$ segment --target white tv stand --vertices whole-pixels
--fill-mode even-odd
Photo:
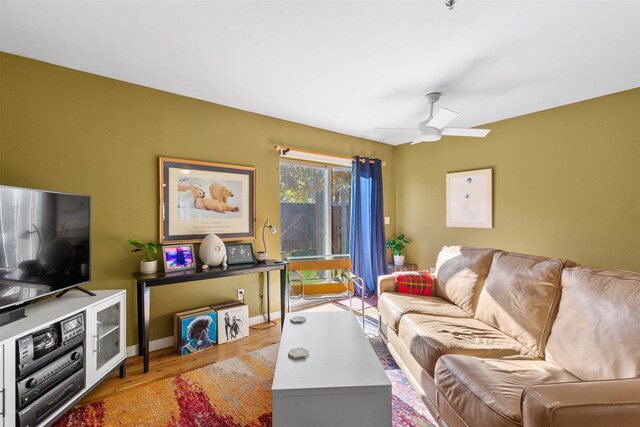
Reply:
[[[95,291],[95,297],[76,292],[70,292],[60,298],[50,298],[38,301],[26,307],[26,317],[4,326],[0,327],[0,386],[1,390],[0,409],[0,427],[12,427],[16,425],[17,388],[16,383],[16,357],[17,345],[16,340],[76,314],[81,312],[85,313],[85,337],[84,356],[85,384],[84,388],[63,405],[40,422],[37,426],[47,426],[51,424],[87,394],[114,369],[119,367],[121,377],[125,375],[124,365],[126,353],[126,295],[124,290],[101,290]]]

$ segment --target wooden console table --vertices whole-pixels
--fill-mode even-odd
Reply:
[[[169,273],[161,272],[150,274],[134,274],[137,284],[138,343],[139,347],[139,353],[143,355],[145,374],[149,369],[149,332],[150,310],[150,288],[156,286],[177,284],[187,282],[222,278],[227,277],[280,271],[280,289],[281,319],[284,319],[287,282],[287,262],[281,261],[274,261],[265,263],[233,265],[226,267],[212,267],[204,271],[200,268]],[[270,279],[267,273],[267,320],[270,322]]]

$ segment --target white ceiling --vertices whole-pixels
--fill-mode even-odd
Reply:
[[[454,10],[447,10],[443,0],[433,1],[138,1],[1,1],[0,6],[0,47],[2,51],[153,88],[305,124],[396,145],[414,139],[411,133],[374,131],[374,127],[414,127],[428,112],[422,95],[439,90],[444,94],[439,104],[461,113],[450,125],[467,128],[640,86],[640,1],[516,1],[459,0]]]

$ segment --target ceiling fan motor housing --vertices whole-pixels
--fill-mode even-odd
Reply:
[[[433,103],[438,102],[441,96],[441,93],[437,92],[432,92],[434,93],[429,93],[425,95],[425,99],[426,99],[428,103]]]
[[[416,141],[418,140],[421,142],[432,142],[440,140],[442,136],[442,131],[439,129],[434,127],[426,126],[427,120],[420,122],[419,127],[420,132]]]

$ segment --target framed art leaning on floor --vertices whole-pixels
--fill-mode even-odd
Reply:
[[[248,306],[244,304],[239,304],[232,306],[226,306],[217,309],[218,321],[218,341],[220,344],[236,340],[247,337],[249,334],[249,329]]]
[[[208,234],[216,234],[225,241],[255,238],[255,167],[229,165],[200,161],[159,157],[160,203],[160,243],[199,242]]]
[[[217,323],[217,313],[213,309],[206,307],[199,311],[195,310],[182,313],[177,313],[174,320],[174,341],[178,350],[181,355],[188,355],[215,346],[217,343],[218,328]]]

